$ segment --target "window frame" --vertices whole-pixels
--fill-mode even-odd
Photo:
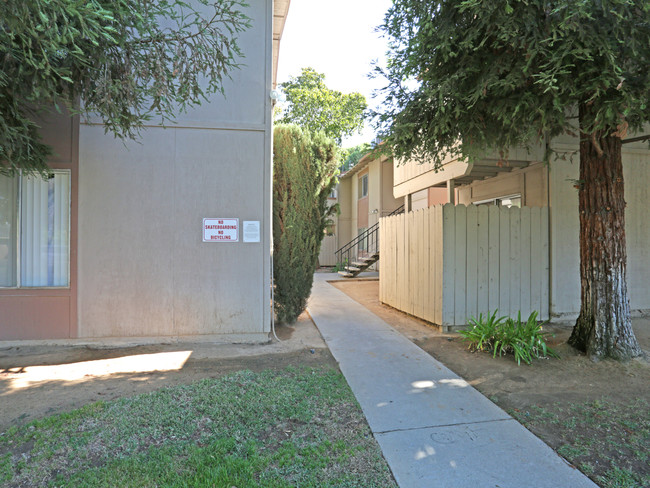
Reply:
[[[492,205],[496,206],[500,208],[510,208],[517,205],[511,205],[509,206],[502,204],[504,200],[513,199],[520,199],[520,207],[522,206],[523,200],[522,194],[510,194],[478,201],[471,202],[474,206],[487,205]]]
[[[73,194],[73,172],[71,168],[51,168],[48,174],[67,174],[69,179],[67,200],[69,208],[67,218],[67,225],[68,243],[67,250],[68,254],[67,265],[67,285],[50,285],[24,286],[22,283],[22,251],[22,244],[23,234],[22,230],[23,208],[23,191],[22,178],[29,176],[24,174],[22,170],[13,178],[17,178],[17,206],[15,223],[16,227],[15,256],[16,276],[15,281],[16,285],[8,286],[0,285],[0,290],[70,290],[72,286],[72,226],[73,206],[72,202]]]
[[[368,173],[365,173],[359,177],[359,199],[364,198],[368,196]]]

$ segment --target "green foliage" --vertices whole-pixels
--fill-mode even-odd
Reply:
[[[336,183],[338,161],[336,144],[321,133],[310,134],[295,126],[278,125],[274,131],[273,233],[274,244],[273,253],[273,265],[275,292],[275,311],[278,322],[293,323],[304,309],[310,293],[324,231],[329,221],[329,210],[327,206],[327,197]]]
[[[161,389],[150,393],[124,398],[35,422],[0,434],[0,482],[1,486],[132,487],[288,487],[395,486],[387,466],[353,395],[340,372],[330,368],[288,368],[280,371],[241,371],[224,377]]]
[[[526,322],[521,322],[521,313],[519,313],[516,320],[505,316],[497,318],[497,310],[491,316],[488,312],[485,319],[481,313],[478,318],[470,319],[469,324],[470,328],[460,331],[463,339],[469,342],[472,349],[493,351],[493,357],[511,353],[519,365],[523,359],[526,364],[531,364],[533,358],[548,357],[558,357],[556,353],[546,345],[545,339],[546,333],[542,331],[542,325],[537,322],[537,312],[532,312]]]
[[[650,3],[645,0],[570,1],[566,0],[486,0],[441,1],[395,0],[387,13],[382,29],[390,40],[389,61],[386,70],[377,69],[388,81],[384,111],[378,115],[384,138],[397,157],[434,160],[439,166],[447,155],[475,158],[492,149],[501,150],[506,158],[508,148],[539,142],[562,133],[575,131],[578,105],[590,106],[580,121],[580,129],[587,135],[603,129],[608,133],[640,130],[650,119]]]
[[[242,55],[234,37],[249,26],[249,20],[242,11],[246,5],[242,0],[223,0],[210,3],[206,0],[187,3],[181,0],[150,1],[130,0],[98,0],[91,2],[20,0],[7,0],[0,3],[0,174],[13,174],[19,169],[43,173],[47,171],[46,160],[51,150],[39,140],[38,111],[61,110],[62,105],[72,113],[98,116],[107,131],[121,138],[135,138],[144,123],[155,116],[163,122],[172,119],[175,114],[201,102],[210,94],[222,90],[222,79],[239,66],[236,59]]]
[[[342,155],[341,159],[343,162],[340,169],[342,173],[352,168],[367,154],[372,150],[371,144],[367,143],[362,143],[362,144],[348,148],[342,150]]]
[[[300,75],[280,84],[281,88],[286,96],[287,104],[278,123],[289,124],[295,124],[313,133],[322,132],[328,137],[333,139],[340,145],[343,137],[352,135],[356,132],[360,132],[363,127],[364,112],[368,106],[364,96],[359,93],[344,94],[338,91],[329,89],[324,83],[325,75],[318,73],[312,68],[303,68]]]

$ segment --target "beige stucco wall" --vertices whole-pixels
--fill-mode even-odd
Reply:
[[[410,205],[410,210],[415,211],[423,209],[428,208],[428,189],[423,189],[411,194],[410,196],[411,200]]]
[[[138,142],[124,144],[104,134],[103,127],[86,123],[80,127],[79,212],[79,258],[78,335],[85,338],[95,337],[182,336],[198,334],[228,341],[266,340],[270,326],[271,134],[271,56],[272,0],[251,3],[247,13],[252,18],[252,28],[240,36],[240,45],[245,54],[244,66],[225,82],[225,98],[217,94],[200,107],[180,116],[172,128],[148,127]],[[238,218],[240,225],[249,220],[261,222],[261,243],[244,243],[240,227],[240,243],[202,243],[202,219],[211,217]]]
[[[573,182],[579,178],[579,158],[577,153],[572,161],[551,161],[549,180],[551,215],[550,223],[551,241],[551,313],[561,319],[574,320],[578,315],[580,300],[578,196]],[[643,143],[623,145],[623,156],[626,210],[627,274],[628,291],[632,311],[650,309],[650,228],[647,224],[648,186],[650,179],[650,152]],[[554,145],[557,150],[575,151],[578,145],[566,142]]]
[[[339,182],[337,194],[340,212],[338,218],[337,232],[338,242],[338,249],[353,238],[352,230],[353,226],[353,219],[356,220],[356,200],[353,196],[353,186],[351,178],[342,178]],[[354,191],[356,196],[356,188]]]
[[[433,161],[423,162],[412,160],[395,160],[394,162],[394,186],[397,187],[401,185],[409,185],[409,189],[408,193],[412,193],[416,191],[421,190],[430,186],[425,175],[430,174],[439,173],[440,171],[436,172]],[[451,165],[457,161],[457,158],[448,157],[445,161],[441,170],[445,172],[445,166]]]
[[[393,197],[393,165],[392,160],[383,157],[365,163],[361,168],[352,170],[340,179],[338,195],[341,212],[339,216],[339,247],[345,244],[357,236],[359,225],[358,215],[359,181],[361,176],[368,173],[368,227],[376,224],[381,216],[387,215],[404,203],[402,199]]]
[[[403,198],[395,198],[393,194],[393,163],[392,159],[382,159],[381,166],[381,202],[380,207],[382,216],[386,216],[404,204]]]

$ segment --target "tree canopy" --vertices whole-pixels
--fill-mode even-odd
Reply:
[[[478,156],[487,149],[501,149],[534,143],[577,128],[578,105],[587,103],[590,108],[580,122],[581,130],[588,135],[600,130],[638,131],[650,117],[650,4],[643,0],[510,0],[421,1],[417,0],[395,0],[386,17],[382,29],[391,41],[388,67],[382,72],[388,79],[386,107],[379,117],[385,137],[396,156],[433,159],[439,164],[449,152],[468,157]]]
[[[285,124],[295,124],[313,133],[320,132],[333,139],[340,145],[344,137],[361,131],[363,127],[364,115],[367,105],[365,97],[359,93],[344,94],[338,91],[329,89],[325,84],[325,75],[317,72],[312,68],[303,68],[300,75],[296,77],[290,77],[289,81],[279,84],[285,94],[287,105],[280,117],[279,122]]]
[[[144,123],[156,116],[162,122],[173,119],[175,114],[201,102],[210,94],[223,90],[222,82],[237,66],[242,55],[235,36],[250,25],[243,0],[196,1],[187,3],[181,0],[148,1],[138,0],[96,0],[92,2],[5,0],[0,5],[0,173],[13,174],[19,169],[44,173],[50,149],[40,141],[38,127],[34,121],[36,112],[66,106],[71,113],[94,114],[100,118],[107,131],[121,138],[135,138]]]
[[[621,143],[628,133],[639,131],[650,121],[650,4],[645,0],[475,0],[451,1],[394,0],[381,28],[390,40],[388,67],[379,71],[387,77],[386,103],[378,118],[384,140],[397,158],[433,161],[439,167],[448,155],[472,159],[498,149],[506,160],[509,148],[543,143],[562,133],[579,136],[580,158],[580,177],[578,181],[580,228],[581,311],[569,343],[595,357],[629,358],[641,352],[631,328],[626,279],[626,254]]]
[[[346,148],[341,151],[341,162],[340,171],[343,172],[347,171],[352,168],[367,154],[373,150],[373,146],[369,143],[363,143],[356,146]]]
[[[338,160],[338,148],[332,139],[327,138],[320,132],[311,134],[294,125],[277,125],[274,130],[273,234],[273,268],[275,291],[275,313],[279,322],[293,323],[305,308],[311,289],[324,232],[329,222],[329,212],[326,199],[336,183]]]

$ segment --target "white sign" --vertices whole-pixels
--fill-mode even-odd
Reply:
[[[257,243],[260,242],[260,221],[243,221],[243,242]]]
[[[239,218],[203,218],[203,242],[239,242]]]

